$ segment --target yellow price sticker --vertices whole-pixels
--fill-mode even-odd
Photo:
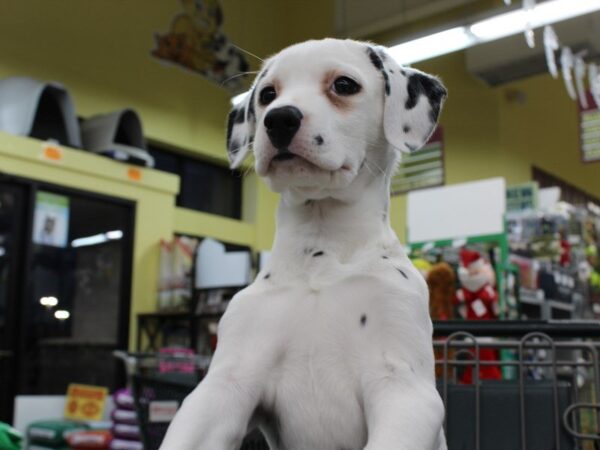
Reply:
[[[68,388],[64,414],[66,419],[78,421],[97,421],[102,420],[106,403],[106,399],[108,395],[108,389],[104,387],[78,384],[70,384]]]

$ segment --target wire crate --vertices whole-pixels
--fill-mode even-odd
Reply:
[[[530,332],[519,338],[479,337],[465,331],[458,331],[434,342],[438,388],[446,406],[445,428],[449,450],[592,450],[600,448],[600,421],[598,397],[600,390],[599,377],[598,344],[594,341],[571,337],[552,338],[546,333]],[[485,379],[492,369],[501,376],[496,379]],[[498,358],[489,358],[490,352]]]

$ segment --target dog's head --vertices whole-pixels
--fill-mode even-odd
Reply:
[[[426,142],[435,127],[446,92],[439,80],[416,70],[401,67],[387,54],[385,49],[368,43],[346,40],[326,39],[307,42],[288,47],[265,62],[244,101],[233,109],[229,115],[227,139],[228,153],[232,167],[237,167],[250,152],[254,151],[256,172],[277,192],[291,191],[307,199],[337,197],[359,178],[389,177],[401,152],[414,152]]]

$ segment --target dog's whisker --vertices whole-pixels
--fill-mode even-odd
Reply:
[[[253,53],[247,50],[232,43],[231,45],[241,51],[253,57],[262,62],[264,62],[265,61]]]
[[[234,79],[238,77],[239,77],[251,74],[257,74],[260,72],[258,71],[249,71],[245,72],[241,72],[237,74],[235,74],[229,77],[221,82],[221,86],[225,85],[225,84]]]

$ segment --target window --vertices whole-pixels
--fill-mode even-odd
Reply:
[[[237,219],[241,218],[242,179],[240,172],[233,171],[224,166],[173,152],[157,144],[148,144],[149,153],[155,158],[155,169],[177,174],[181,180],[180,192],[177,198],[177,206],[181,207]]]

